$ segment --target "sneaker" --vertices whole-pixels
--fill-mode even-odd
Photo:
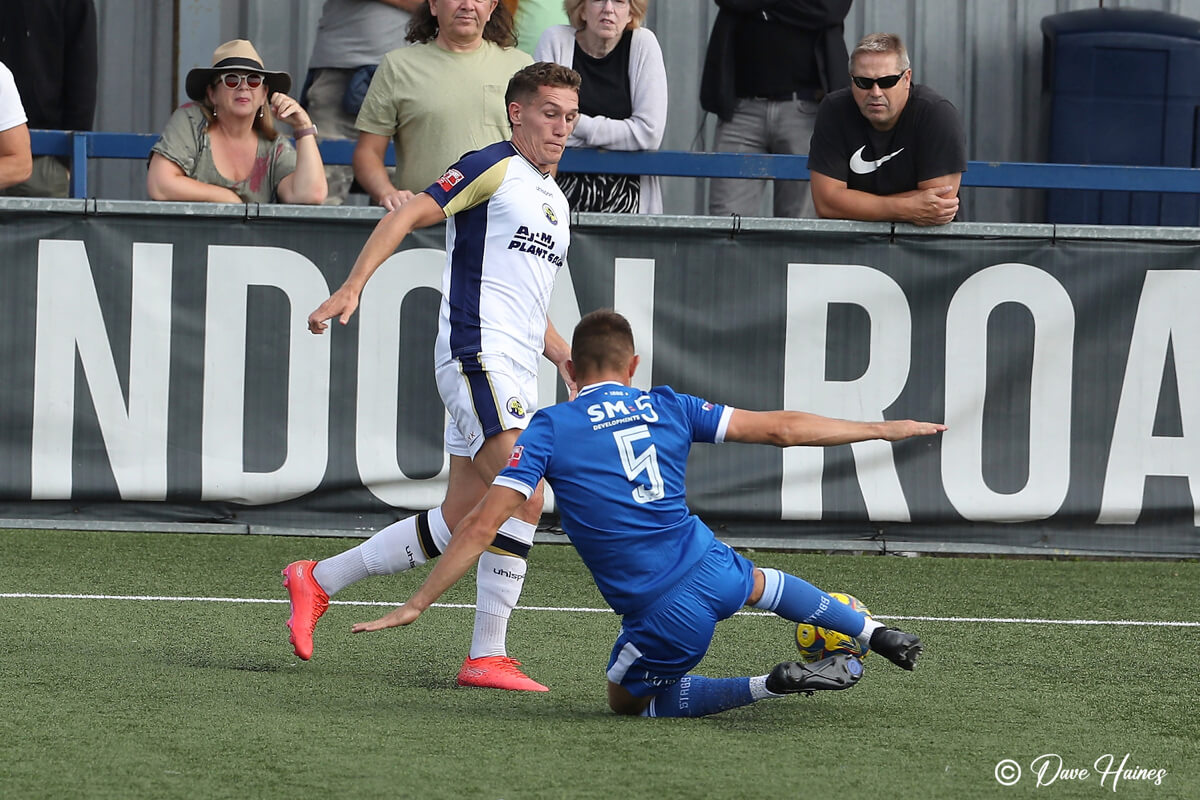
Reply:
[[[467,687],[490,688],[520,691],[549,692],[548,688],[525,675],[519,668],[520,662],[508,656],[491,656],[472,659],[468,657],[464,662],[457,677],[457,685]]]
[[[311,572],[317,561],[297,561],[289,565],[282,573],[284,577],[283,584],[288,590],[292,614],[286,623],[291,632],[289,638],[296,656],[303,660],[310,660],[313,649],[313,633],[317,622],[327,609],[329,600],[328,596],[313,576]]]
[[[909,671],[914,669],[917,659],[923,648],[919,638],[915,635],[906,633],[898,629],[884,627],[874,630],[870,640],[870,650],[877,652],[898,666]]]
[[[863,671],[862,663],[858,658],[848,654],[840,653],[812,663],[792,662],[785,662],[776,666],[767,677],[765,688],[775,694],[802,693],[810,695],[816,690],[839,690],[851,687],[861,678]]]

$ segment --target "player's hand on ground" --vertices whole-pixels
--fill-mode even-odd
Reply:
[[[358,306],[358,294],[350,290],[343,288],[337,291],[308,316],[308,329],[315,334],[321,334],[328,328],[327,321],[336,317],[341,324],[346,324]]]
[[[415,196],[413,192],[405,190],[397,190],[387,194],[380,198],[380,205],[390,212],[399,208],[410,200]]]
[[[351,629],[352,633],[370,632],[394,627],[405,626],[415,621],[419,616],[421,612],[411,607],[406,604],[395,609],[384,616],[373,621],[355,623]]]
[[[909,221],[918,226],[930,226],[947,224],[953,220],[957,213],[959,206],[959,198],[953,194],[955,190],[952,185],[948,185],[921,190],[912,197],[913,205],[913,210]]]
[[[947,430],[947,426],[940,423],[923,422],[911,420],[897,420],[883,423],[885,429],[883,438],[888,441],[896,441],[917,436],[925,436],[937,434]]]

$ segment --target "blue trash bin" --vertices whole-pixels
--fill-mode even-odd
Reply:
[[[1200,167],[1200,21],[1164,12],[1126,9],[1090,9],[1044,17],[1043,90],[1049,110],[1048,161],[1054,163]],[[1047,197],[1047,221],[1057,223],[1195,226],[1200,223],[1200,198],[1192,194],[1050,190]]]

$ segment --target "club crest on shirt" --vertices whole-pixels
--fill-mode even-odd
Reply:
[[[711,411],[714,409],[714,405],[710,402],[706,401],[702,405],[702,410],[707,411]]]
[[[456,185],[464,179],[463,174],[456,169],[450,169],[438,179],[437,183],[442,190],[448,192]]]
[[[558,220],[554,209],[549,204],[543,203],[542,208],[543,212],[547,220],[553,225],[557,225]]]
[[[519,419],[524,417],[526,413],[524,406],[520,399],[514,396],[509,398],[506,402],[506,409],[510,415]]]
[[[507,467],[514,467],[518,466],[522,455],[523,449],[523,445],[516,445],[513,450],[507,463]]]

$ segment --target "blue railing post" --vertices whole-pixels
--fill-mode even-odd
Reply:
[[[70,194],[72,198],[87,198],[88,171],[88,161],[90,138],[88,132],[72,132],[71,140]]]

